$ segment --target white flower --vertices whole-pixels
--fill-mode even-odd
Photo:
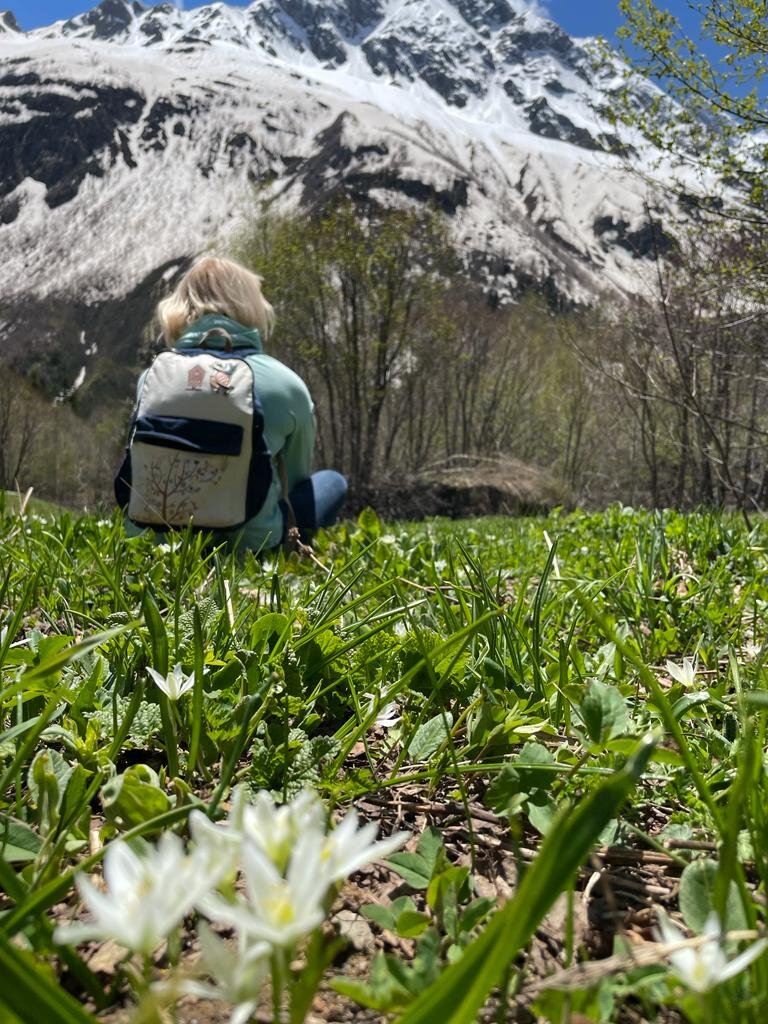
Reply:
[[[165,542],[156,544],[156,550],[165,553],[175,552],[181,546],[181,541],[173,541],[169,542]]]
[[[195,809],[190,813],[189,822],[190,832],[195,843],[194,848],[199,854],[201,861],[222,867],[222,877],[233,874],[239,867],[243,837],[241,833],[221,823],[215,824],[201,811]]]
[[[256,1010],[269,967],[270,948],[266,943],[247,944],[240,935],[236,945],[224,942],[202,921],[198,930],[201,953],[200,965],[216,984],[190,980],[182,983],[182,990],[187,994],[202,998],[221,1000],[235,1006],[229,1024],[247,1024]]]
[[[355,810],[349,812],[333,831],[328,834],[323,844],[321,853],[322,863],[321,870],[327,879],[328,885],[345,880],[351,874],[363,866],[375,860],[384,858],[401,847],[409,836],[407,832],[399,832],[378,842],[374,842],[378,827],[375,823],[369,823],[358,829],[358,816]]]
[[[716,913],[711,913],[706,921],[703,934],[709,939],[697,947],[680,949],[667,954],[675,974],[688,988],[703,994],[721,983],[739,974],[768,947],[768,939],[764,938],[755,942],[747,949],[729,961],[723,948],[722,927]],[[660,913],[658,917],[659,927],[656,938],[671,946],[686,940],[683,934],[669,919],[666,914]]]
[[[190,813],[190,829],[196,845],[210,849],[212,856],[230,857],[236,868],[244,844],[249,844],[260,850],[272,863],[280,874],[285,874],[293,850],[300,836],[309,832],[324,836],[326,829],[326,811],[320,798],[312,791],[304,790],[289,804],[277,806],[267,791],[258,792],[251,803],[246,802],[244,787],[237,787],[233,794],[232,805],[227,821],[214,824],[200,810]]]
[[[325,806],[314,792],[304,791],[289,804],[277,807],[267,792],[259,792],[252,804],[246,804],[242,790],[236,790],[228,821],[213,825],[200,811],[190,814],[190,829],[201,859],[213,865],[219,879],[241,866],[246,891],[230,898],[208,890],[197,902],[198,908],[211,919],[236,929],[245,942],[266,942],[275,947],[291,947],[321,924],[325,916],[324,904],[330,888],[367,863],[386,856],[402,846],[408,834],[403,832],[376,842],[377,824],[359,825],[357,813],[351,810],[335,829],[327,833]]]
[[[152,679],[171,701],[176,701],[194,686],[194,673],[184,676],[181,665],[177,663],[165,678],[153,668],[146,669]]]
[[[156,847],[147,847],[141,856],[126,842],[118,839],[108,846],[104,856],[104,876],[107,891],[98,890],[85,875],[76,876],[77,889],[94,919],[91,923],[75,924],[56,929],[54,938],[59,943],[76,943],[88,938],[111,939],[130,950],[149,955],[168,936],[205,892],[218,883],[220,876],[196,854],[186,854],[182,840],[171,832],[162,835]]]
[[[293,850],[286,877],[281,875],[272,861],[254,843],[246,842],[242,850],[242,864],[246,895],[237,894],[233,901],[216,894],[206,894],[198,900],[198,908],[211,919],[234,928],[247,940],[264,941],[275,947],[290,947],[317,928],[325,917],[323,902],[328,886],[327,879],[318,870],[323,837],[313,830],[300,836]]]
[[[324,805],[315,792],[304,790],[288,804],[277,807],[268,792],[260,791],[251,803],[242,803],[239,826],[246,841],[255,845],[267,856],[281,874],[285,873],[293,851],[300,837],[310,832],[319,835],[325,834],[326,814]]]
[[[11,650],[26,646],[28,644],[28,640],[26,636],[22,636],[21,639],[15,641],[9,644],[9,650]],[[6,625],[0,629],[0,647],[3,646],[7,638],[10,626]]]
[[[691,659],[685,658],[681,666],[671,661],[666,661],[665,668],[667,673],[685,689],[690,689],[695,685],[696,679],[696,667],[694,663]]]
[[[398,706],[395,702],[390,702],[380,708],[374,722],[375,726],[385,729],[389,729],[395,727],[401,720],[401,716],[397,714]],[[364,696],[369,699],[366,711],[366,716],[372,714],[376,707],[377,698],[373,694],[365,693]]]
[[[385,729],[390,729],[396,726],[401,721],[402,716],[397,714],[398,706],[395,702],[390,702],[381,709],[375,720],[375,726]]]
[[[764,644],[752,642],[748,642],[743,649],[743,655],[749,660],[755,660],[763,649]]]

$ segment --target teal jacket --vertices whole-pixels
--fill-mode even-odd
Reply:
[[[253,372],[256,392],[261,402],[264,416],[264,438],[273,457],[279,452],[283,453],[289,488],[310,475],[316,432],[313,403],[305,383],[294,371],[264,352],[259,332],[254,328],[247,328],[225,316],[207,315],[192,325],[176,343],[177,349],[198,348],[203,335],[215,328],[223,329],[231,336],[234,349],[256,349],[256,353],[245,358]],[[239,539],[238,546],[256,550],[272,549],[280,544],[284,526],[282,513],[278,503],[282,495],[279,476],[275,465],[271,487],[261,511],[236,532]],[[224,351],[225,338],[213,334],[206,341],[206,349]],[[143,374],[138,385],[139,393],[144,379]]]

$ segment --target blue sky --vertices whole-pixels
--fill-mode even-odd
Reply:
[[[590,35],[601,34],[611,37],[621,20],[617,10],[618,0],[549,0],[547,5],[553,17],[569,32],[576,35]],[[13,0],[0,0],[0,9],[8,5],[13,10],[21,26],[26,29],[47,24],[56,20],[69,17],[95,6],[98,0],[17,0]],[[685,0],[668,0],[664,5],[675,14],[681,15],[688,10]],[[201,5],[196,3],[187,3],[188,7]]]

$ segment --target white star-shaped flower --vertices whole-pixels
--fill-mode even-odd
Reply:
[[[58,928],[54,936],[57,942],[69,944],[92,938],[113,940],[127,949],[147,955],[151,954],[179,923],[204,893],[217,884],[221,876],[212,864],[195,853],[187,855],[182,839],[169,832],[162,835],[156,847],[148,846],[140,853],[123,840],[116,840],[107,847],[104,857],[104,876],[106,890],[99,890],[84,874],[76,877],[77,888],[92,917],[92,921]]]
[[[696,665],[691,659],[684,658],[681,666],[671,661],[666,661],[665,668],[668,674],[685,689],[692,689],[696,683]]]
[[[194,686],[194,673],[184,676],[181,665],[177,663],[164,678],[161,673],[152,668],[147,667],[147,672],[158,687],[172,701],[176,701]]]
[[[697,947],[679,949],[669,953],[668,957],[675,974],[684,985],[698,993],[705,993],[719,984],[739,974],[768,947],[768,938],[760,939],[729,961],[723,946],[723,930],[717,915],[713,913],[707,918],[703,933],[709,939]],[[664,913],[659,913],[658,918],[659,927],[656,936],[662,942],[672,945],[685,941],[685,936]]]

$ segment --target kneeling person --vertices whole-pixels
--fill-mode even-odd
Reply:
[[[279,546],[295,523],[304,536],[335,521],[348,489],[344,477],[332,470],[310,472],[316,432],[313,403],[305,383],[294,371],[262,350],[274,323],[273,307],[263,298],[260,277],[233,261],[205,256],[186,273],[172,294],[159,304],[157,313],[167,348],[140,377],[125,458],[115,481],[116,498],[134,527],[160,530],[191,525],[238,538],[238,544],[259,551]]]

